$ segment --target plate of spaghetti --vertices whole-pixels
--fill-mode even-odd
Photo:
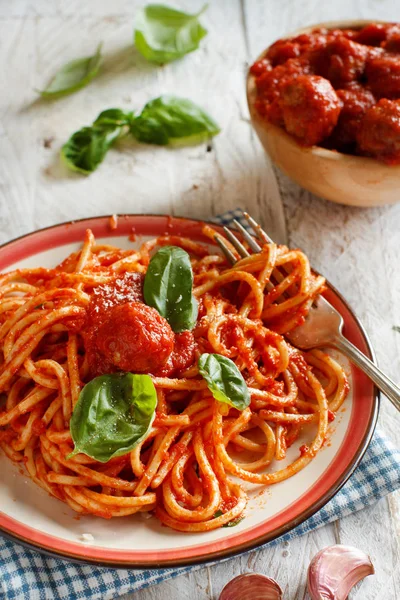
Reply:
[[[272,244],[230,267],[213,240],[224,232],[215,224],[164,216],[128,215],[85,219],[40,230],[4,245],[0,250],[0,360],[1,532],[22,543],[57,556],[101,564],[142,568],[186,565],[226,557],[269,541],[292,529],[321,508],[347,480],[368,446],[377,418],[378,396],[373,384],[342,357],[331,350],[298,351],[284,335],[302,321],[316,296],[322,292],[344,317],[346,337],[372,358],[371,348],[362,327],[342,297],[319,275],[312,271],[305,253]]]

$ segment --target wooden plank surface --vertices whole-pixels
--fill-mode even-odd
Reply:
[[[284,206],[277,201],[271,167],[249,123],[243,84],[248,63],[270,42],[289,31],[314,22],[347,18],[400,19],[399,0],[337,0],[331,3],[314,0],[211,0],[203,21],[209,32],[200,49],[182,60],[162,68],[149,65],[131,47],[135,10],[144,3],[134,0],[69,0],[3,0],[0,4],[0,71],[3,83],[0,104],[0,242],[55,222],[93,215],[130,212],[159,212],[205,218],[242,205],[263,222],[272,236],[304,249],[317,269],[324,273],[355,307],[370,336],[382,367],[397,380],[400,372],[400,335],[391,328],[400,324],[400,293],[399,256],[400,206],[364,210],[335,205],[314,197],[277,173]],[[370,553],[376,568],[376,576],[367,580],[351,597],[356,600],[398,600],[400,596],[400,496],[399,492],[370,508],[289,543],[232,560],[217,567],[203,569],[126,597],[153,600],[168,598],[215,600],[224,584],[239,573],[250,571],[262,572],[279,580],[286,599],[303,600],[306,568],[311,557],[323,546],[338,542],[356,545]],[[74,130],[91,122],[101,110],[113,106],[139,110],[146,101],[163,93],[173,93],[191,98],[208,110],[222,126],[222,133],[214,141],[210,152],[205,146],[173,150],[125,144],[120,149],[112,150],[96,173],[86,179],[70,174],[59,164],[58,149]],[[47,103],[38,102],[35,89],[43,86],[58,67],[69,60],[91,53],[101,40],[104,44],[105,59],[102,74],[87,88],[70,97]],[[384,398],[379,425],[398,444],[399,417]],[[194,12],[202,6],[200,1],[186,0],[175,4]],[[44,140],[51,140],[51,148],[45,148]]]

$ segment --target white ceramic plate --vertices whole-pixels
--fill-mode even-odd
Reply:
[[[248,484],[250,498],[245,519],[233,528],[222,528],[210,532],[193,534],[177,532],[163,526],[154,518],[144,518],[137,515],[107,520],[91,516],[79,517],[63,503],[51,497],[28,478],[24,472],[4,455],[0,455],[0,496],[1,500],[0,529],[20,542],[59,556],[103,564],[136,567],[153,567],[189,564],[228,556],[254,547],[275,538],[296,526],[314,513],[332,497],[351,474],[367,447],[376,421],[378,406],[378,397],[373,385],[362,373],[352,369],[344,358],[336,356],[343,365],[350,378],[350,393],[331,428],[329,442],[308,466],[290,479],[267,488]],[[0,248],[0,270],[5,271],[20,267],[52,267],[79,248],[86,228],[90,227],[99,241],[103,240],[123,248],[131,248],[147,239],[165,233],[184,235],[203,242],[200,222],[161,216],[128,215],[119,217],[117,230],[111,231],[108,217],[99,217],[56,226],[27,235]],[[326,295],[344,317],[346,336],[370,357],[371,349],[361,326],[352,312],[337,292],[330,288]],[[297,457],[299,446],[313,437],[311,428],[288,453],[287,462]],[[133,228],[137,235],[137,240],[134,244],[127,239]],[[93,536],[90,542],[84,540],[84,533]]]

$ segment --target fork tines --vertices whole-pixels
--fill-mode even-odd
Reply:
[[[247,213],[243,211],[243,215],[253,230],[254,234],[263,244],[268,243],[273,243],[273,241],[255,220]],[[254,238],[243,226],[238,220],[234,219],[233,222],[243,238],[247,243],[252,252],[259,253],[262,249],[260,245],[256,242]],[[224,226],[224,233],[241,258],[244,258],[250,256],[249,252],[231,230]],[[216,235],[215,240],[218,244],[228,260],[231,264],[235,264],[237,260],[235,256],[231,250],[220,236]]]
[[[232,246],[237,252],[240,258],[250,257],[250,253],[232,231],[225,226],[223,229],[227,239]],[[263,244],[274,242],[261,227],[247,212],[243,212],[242,214],[252,228],[254,235]],[[256,242],[254,238],[243,226],[238,220],[234,219],[233,221],[238,231],[239,231],[253,253],[260,253],[262,250],[261,246]],[[237,259],[226,241],[220,235],[216,234],[214,238],[230,264],[234,265],[237,261]],[[271,291],[274,287],[274,282],[278,281],[284,278],[284,277],[277,268],[272,281],[268,281],[265,286],[267,291]]]

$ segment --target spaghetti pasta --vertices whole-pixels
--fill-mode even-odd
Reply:
[[[301,251],[266,243],[261,252],[250,256],[230,267],[223,258],[205,245],[177,236],[165,236],[144,243],[139,250],[123,250],[96,242],[89,229],[81,250],[68,256],[58,267],[17,270],[0,276],[0,391],[4,399],[0,414],[0,446],[10,459],[24,464],[33,481],[77,512],[107,518],[124,516],[151,510],[162,523],[180,531],[201,532],[225,526],[243,515],[248,497],[242,483],[269,485],[285,480],[304,468],[322,448],[327,438],[328,425],[346,397],[348,386],[344,370],[334,359],[319,350],[300,352],[285,339],[285,334],[303,321],[315,297],[324,290],[324,279],[312,273],[306,256]],[[141,331],[157,322],[164,345],[161,352],[151,335],[141,350],[139,373],[150,373],[158,397],[155,419],[147,433],[129,452],[102,463],[83,453],[70,456],[74,446],[69,423],[84,385],[99,373],[118,372],[125,363],[118,352],[124,325],[125,306]],[[143,278],[155,249],[169,245],[180,247],[189,253],[194,278],[193,293],[199,305],[198,317],[192,332],[166,333],[163,317],[136,308],[143,305]],[[212,353],[231,359],[242,375],[249,391],[250,404],[242,410],[217,400],[200,373],[197,362],[202,353]],[[297,458],[282,467],[276,466],[287,456],[287,450],[298,442],[304,428],[310,429],[311,442],[299,448]],[[114,333],[119,339],[112,360],[105,356],[104,339]],[[216,231],[205,225],[203,233],[213,241]],[[117,324],[110,315],[117,305],[119,318]]]

